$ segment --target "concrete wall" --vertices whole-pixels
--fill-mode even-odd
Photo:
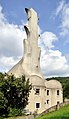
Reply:
[[[67,102],[60,103],[59,105],[55,105],[46,110],[42,113],[37,116],[41,116],[46,114],[50,112],[58,110],[61,106],[62,107],[68,104],[69,104],[69,101],[65,101]],[[58,108],[58,107],[59,107],[59,108]]]
[[[57,103],[57,102],[62,103],[63,101],[62,92],[61,91],[63,90],[59,89],[54,88],[56,89],[49,89],[51,88],[46,89],[46,87],[44,86],[33,86],[33,87],[30,94],[29,99],[29,103],[27,107],[25,108],[28,109],[30,112],[35,113],[33,112],[37,110],[37,113],[41,113],[47,109],[48,109],[53,106],[58,104]],[[40,103],[40,108],[37,109],[36,107],[36,103]],[[39,94],[35,94],[36,89],[40,89],[40,90]],[[47,95],[47,90],[50,90],[49,91],[49,95]],[[57,90],[59,90],[59,95],[57,95]],[[47,101],[47,100],[49,100],[48,104]]]
[[[40,48],[38,46],[38,20],[37,13],[31,8],[32,9],[27,9],[26,7],[25,11],[26,10],[28,18],[28,25],[26,25],[24,26],[26,33],[27,37],[28,38],[24,40],[24,56],[20,62],[15,65],[8,73],[8,74],[12,74],[11,73],[15,75],[16,76],[22,76],[22,74],[26,76],[27,79],[28,77],[31,84],[32,82],[32,88],[29,98],[29,102],[27,107],[25,108],[27,109],[31,112],[33,113],[34,111],[38,109],[38,113],[42,113],[45,110],[49,108],[54,105],[56,105],[58,101],[61,103],[63,98],[62,95],[62,88],[61,84],[57,81],[52,80],[50,81],[46,81],[44,78],[41,72],[40,63]],[[40,91],[39,95],[35,95],[35,90],[33,90],[37,88],[41,89],[40,90]],[[56,93],[57,93],[57,89],[61,90],[60,91],[60,95],[58,97]],[[39,103],[40,105],[40,107],[38,108],[36,108],[36,103]],[[46,92],[48,88],[50,93],[48,96],[46,93]],[[49,100],[49,103],[46,102]],[[46,85],[45,83],[46,82]]]
[[[30,115],[28,116],[24,116],[16,117],[16,119],[34,119],[34,115]]]
[[[45,99],[46,101],[45,93],[45,89],[44,91],[45,87],[35,86],[34,85],[31,91],[29,99],[29,103],[27,107],[26,107],[30,112],[35,113],[33,112],[37,110],[37,113],[41,113],[42,112],[46,109],[45,106]],[[40,90],[39,94],[35,94],[35,90],[37,89],[41,89]],[[40,103],[40,108],[36,108],[36,103]]]

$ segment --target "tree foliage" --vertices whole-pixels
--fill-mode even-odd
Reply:
[[[17,109],[22,111],[26,106],[28,104],[28,100],[29,94],[31,90],[32,87],[30,83],[29,84],[29,79],[25,80],[25,76],[20,77],[22,78],[17,78],[13,75],[4,74],[0,73],[0,115],[7,114],[9,114],[10,111],[14,109],[16,110]]]

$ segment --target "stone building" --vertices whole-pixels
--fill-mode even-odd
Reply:
[[[61,83],[56,80],[53,80],[49,81],[45,80],[43,75],[42,74],[40,66],[40,58],[41,50],[39,46],[38,48],[38,36],[39,38],[38,31],[38,19],[37,14],[32,8],[30,9],[25,8],[26,14],[27,12],[28,20],[28,25],[26,25],[24,26],[26,33],[27,37],[28,38],[23,40],[24,46],[24,55],[20,61],[8,72],[8,74],[12,74],[11,73],[15,75],[17,77],[21,77],[19,76],[25,75],[27,79],[28,77],[30,81],[31,84],[32,82],[32,88],[29,98],[29,102],[26,108],[28,110],[33,113],[36,110],[38,110],[38,113],[40,113],[49,108],[52,106],[56,105],[58,103],[62,103],[63,101],[63,94],[62,87]]]

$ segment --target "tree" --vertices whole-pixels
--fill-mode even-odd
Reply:
[[[16,109],[20,109],[21,111],[25,108],[28,103],[28,99],[29,95],[30,92],[32,87],[30,83],[29,85],[29,79],[25,80],[25,76],[20,77],[22,78],[16,78],[14,75],[10,74],[12,75],[5,74],[1,74],[0,77],[0,88],[1,94],[0,95],[3,95],[1,97],[4,99],[2,100],[1,98],[2,105],[2,107],[0,104],[1,110],[2,108],[5,109],[3,108],[7,109],[5,111],[16,108]],[[6,106],[7,107],[4,106],[5,104]],[[2,102],[3,101],[5,102]]]
[[[0,115],[7,114],[8,112],[7,108],[8,109],[7,107],[8,101],[4,96],[4,95],[0,90]]]
[[[68,98],[69,100],[69,80],[67,80],[65,84],[63,90],[64,88],[63,92],[64,94],[64,98]]]

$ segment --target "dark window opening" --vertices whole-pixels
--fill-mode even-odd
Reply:
[[[47,95],[49,95],[49,90],[47,90]]]
[[[40,108],[40,103],[36,103],[36,108]]]
[[[47,100],[47,104],[49,104],[49,100]]]
[[[57,105],[61,104],[59,103],[61,102],[57,101]]]
[[[36,89],[35,94],[38,95],[40,91],[40,89]]]
[[[57,95],[59,95],[59,90],[57,90]]]
[[[35,67],[38,68],[38,66]]]

